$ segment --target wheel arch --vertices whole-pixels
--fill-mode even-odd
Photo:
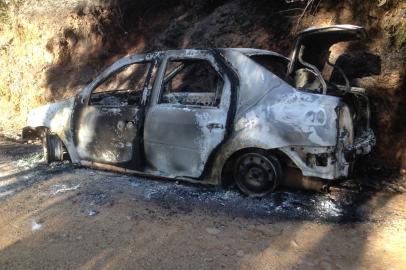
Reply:
[[[61,143],[66,151],[70,160],[71,157],[71,152],[70,152],[68,147],[67,146],[67,142],[66,137],[57,132],[52,131],[49,127],[45,126],[41,126],[33,127],[27,126],[22,129],[22,141],[37,140],[41,140],[42,144],[43,143],[44,137],[48,134],[56,136],[61,142]]]
[[[221,185],[226,186],[234,182],[232,175],[232,171],[237,158],[246,153],[252,152],[259,153],[263,153],[275,156],[280,162],[283,170],[284,170],[290,159],[285,153],[280,150],[276,148],[272,149],[268,149],[260,147],[244,147],[246,148],[241,148],[235,151],[228,156],[225,160],[221,168],[220,181]]]
[[[22,141],[26,141],[33,140],[42,139],[43,136],[48,132],[49,132],[49,127],[44,126],[30,127],[32,126],[27,126],[22,129],[21,137]]]

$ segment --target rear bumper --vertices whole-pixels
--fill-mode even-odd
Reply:
[[[376,141],[374,133],[370,128],[366,128],[359,133],[360,135],[354,137],[352,119],[348,109],[344,107],[341,111],[338,129],[339,133],[337,145],[333,146],[312,146],[292,147],[292,146],[280,148],[293,162],[302,172],[304,176],[316,177],[328,180],[340,179],[347,178],[351,173],[353,161],[359,156],[369,154],[375,145]]]
[[[346,146],[344,150],[345,157],[347,161],[354,161],[357,156],[369,154],[376,143],[376,140],[374,132],[370,128],[363,133],[359,137],[355,138],[354,143]]]

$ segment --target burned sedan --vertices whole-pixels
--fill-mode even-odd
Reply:
[[[44,146],[44,154],[47,162],[59,161],[68,158],[74,163],[96,168],[217,185],[232,179],[243,193],[255,196],[262,196],[272,191],[285,180],[287,170],[293,168],[300,171],[302,175],[331,180],[349,177],[356,156],[369,153],[376,140],[369,126],[369,109],[368,100],[363,89],[351,86],[345,72],[338,66],[328,62],[329,47],[338,42],[362,39],[365,34],[364,28],[355,26],[339,25],[305,30],[298,37],[290,58],[268,51],[253,49],[186,49],[134,55],[120,59],[98,76],[77,95],[65,101],[42,106],[30,112],[27,126],[23,130],[23,139],[41,138]],[[322,72],[326,65],[334,69],[336,79],[327,79]]]

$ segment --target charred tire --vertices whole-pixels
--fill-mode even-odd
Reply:
[[[273,191],[281,181],[283,172],[279,160],[274,156],[269,154],[264,151],[260,151],[256,152],[243,153],[236,161],[234,168],[234,179],[237,186],[241,192],[249,196],[257,197],[261,197]]]
[[[47,164],[49,164],[56,161],[63,161],[64,153],[64,147],[62,141],[56,135],[50,134],[46,133],[48,134],[45,134],[42,141],[43,145],[44,159]]]

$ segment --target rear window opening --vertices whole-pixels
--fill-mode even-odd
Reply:
[[[288,59],[279,56],[269,55],[251,55],[250,58],[283,80],[284,80],[287,72],[289,61]]]

